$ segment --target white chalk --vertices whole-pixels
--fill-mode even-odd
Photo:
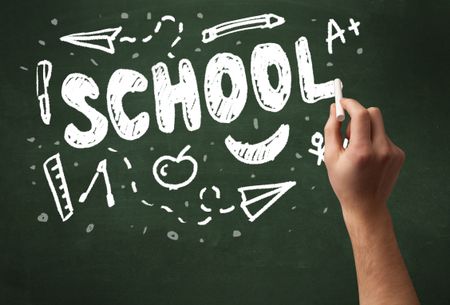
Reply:
[[[345,113],[341,103],[342,95],[342,90],[343,86],[341,80],[337,78],[337,79],[334,80],[335,103],[336,107],[336,116],[337,120],[341,122],[344,121],[345,117]]]

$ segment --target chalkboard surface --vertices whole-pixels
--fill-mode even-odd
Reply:
[[[406,151],[407,159],[390,203],[401,249],[423,304],[449,304],[450,242],[449,168],[449,20],[450,4],[446,1],[237,1],[138,1],[52,1],[9,1],[1,5],[0,125],[1,129],[0,244],[0,304],[357,304],[357,291],[352,252],[337,201],[329,185],[321,156],[323,128],[333,96],[326,84],[336,78],[342,79],[344,96],[355,97],[366,106],[380,106],[390,138]],[[312,88],[308,63],[312,65],[315,84],[323,84],[320,90]]]

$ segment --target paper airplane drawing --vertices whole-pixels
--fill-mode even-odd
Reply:
[[[122,27],[111,28],[94,31],[77,33],[72,34],[61,37],[60,40],[75,45],[87,48],[95,49],[103,51],[110,54],[115,54],[115,49],[113,43],[117,36],[121,32],[122,28]]]
[[[242,200],[240,206],[249,219],[250,222],[252,222],[260,216],[291,188],[296,185],[296,181],[289,181],[275,184],[269,184],[248,186],[237,188],[241,195]],[[263,194],[260,193],[256,196],[252,198],[247,198],[247,193],[254,192],[261,190],[267,190]],[[249,209],[250,207],[258,210],[253,214]],[[263,206],[259,208],[260,204]]]

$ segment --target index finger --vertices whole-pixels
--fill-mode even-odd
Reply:
[[[370,116],[368,111],[360,103],[353,99],[341,98],[341,103],[343,107],[349,114],[351,118],[351,143],[365,143],[370,142],[371,135],[370,126]]]

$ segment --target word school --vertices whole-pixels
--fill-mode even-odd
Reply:
[[[201,111],[199,94],[196,77],[192,64],[188,59],[180,59],[178,69],[180,83],[172,84],[166,63],[160,62],[152,67],[156,118],[159,130],[165,133],[173,133],[175,124],[175,104],[181,104],[185,126],[190,132],[199,129],[201,125]],[[231,123],[240,115],[246,103],[248,88],[244,65],[241,58],[231,53],[218,53],[210,59],[206,67],[204,82],[204,96],[209,114],[218,123]],[[286,54],[280,45],[273,43],[264,43],[254,47],[251,57],[250,71],[254,94],[261,108],[270,112],[277,112],[283,109],[290,96],[292,78],[290,65]],[[64,138],[69,145],[80,149],[92,147],[100,143],[106,136],[108,129],[108,119],[86,102],[86,98],[97,99],[99,95],[99,88],[93,79],[81,73],[71,73],[64,80],[61,89],[61,95],[65,103],[83,114],[90,121],[91,127],[88,131],[79,130],[72,122],[65,129]],[[119,136],[126,140],[135,140],[143,136],[149,128],[150,117],[148,112],[142,112],[131,119],[124,110],[122,100],[127,93],[144,92],[149,84],[147,78],[139,72],[128,69],[118,69],[111,75],[107,88],[107,107],[111,123]],[[312,61],[307,39],[301,36],[295,43],[295,47],[301,95],[304,102],[311,103],[334,96],[334,84],[333,80],[324,83],[316,84],[314,80]],[[278,75],[278,83],[276,89],[270,84],[268,69],[272,65],[276,68]],[[227,96],[223,93],[222,80],[225,73],[231,79],[231,93]]]

